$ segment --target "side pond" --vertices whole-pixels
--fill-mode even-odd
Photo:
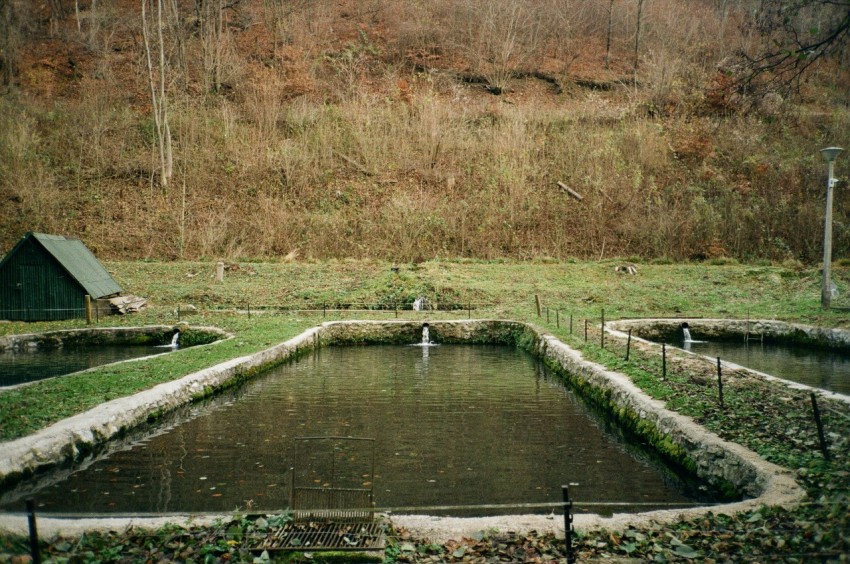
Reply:
[[[224,333],[214,329],[190,329],[186,326],[151,326],[135,328],[99,328],[57,331],[0,337],[0,388],[8,387],[72,373],[116,362],[170,352],[178,348],[210,343],[224,337]]]

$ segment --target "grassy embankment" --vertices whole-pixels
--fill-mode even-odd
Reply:
[[[153,305],[141,315],[103,320],[102,325],[176,322],[176,306],[193,302],[200,310],[187,319],[193,324],[213,324],[235,333],[235,339],[214,346],[184,350],[161,359],[94,371],[83,377],[51,380],[0,396],[3,438],[7,439],[29,433],[53,421],[107,400],[279,342],[327,318],[394,318],[394,312],[312,312],[256,313],[263,306],[318,308],[325,304],[380,304],[409,303],[413,296],[425,295],[439,302],[474,307],[474,317],[512,318],[537,323],[596,360],[626,372],[650,394],[666,399],[671,407],[694,418],[721,436],[744,444],[770,460],[796,470],[813,503],[795,512],[771,509],[731,518],[712,517],[698,522],[683,522],[675,527],[590,535],[580,541],[582,555],[694,556],[743,558],[747,555],[772,554],[784,559],[813,554],[837,555],[850,549],[850,523],[847,512],[850,466],[846,438],[850,432],[850,409],[825,401],[826,423],[833,446],[833,460],[825,461],[819,453],[806,394],[750,379],[731,377],[725,388],[726,408],[718,407],[712,380],[702,376],[701,369],[672,358],[667,381],[660,383],[658,360],[652,353],[634,353],[630,363],[622,362],[622,344],[610,339],[605,349],[599,348],[596,328],[587,344],[577,329],[571,336],[566,321],[571,314],[579,325],[586,318],[597,321],[603,307],[607,318],[639,316],[678,316],[774,318],[826,326],[847,326],[846,314],[819,310],[819,271],[729,264],[640,265],[637,277],[615,274],[612,263],[429,262],[400,268],[397,274],[384,262],[345,261],[301,264],[243,264],[231,270],[223,284],[213,283],[211,265],[194,263],[114,263],[107,265],[127,291],[149,297]],[[209,538],[208,554],[236,558],[246,544],[214,545],[218,537],[191,533],[169,553],[174,559],[196,550]],[[395,544],[397,557],[414,559],[438,554],[449,560],[453,547],[437,547],[423,542]],[[2,324],[2,332],[7,333],[79,326],[80,322],[33,324]],[[399,317],[467,317],[467,309],[429,314],[400,311]],[[468,543],[468,551],[486,553],[499,538],[491,535],[492,543],[486,539]],[[105,550],[127,541],[108,536],[94,539]],[[538,295],[551,315],[537,318],[533,296]],[[55,543],[50,549],[58,556],[82,549]],[[255,314],[216,312],[214,308],[242,308],[249,306]],[[6,539],[12,551],[21,550],[20,539]],[[551,539],[541,539],[540,544],[556,551]],[[78,392],[72,396],[64,384],[73,382]],[[563,322],[556,327],[554,308]]]

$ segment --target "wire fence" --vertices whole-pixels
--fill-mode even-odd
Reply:
[[[537,300],[537,315],[550,326],[554,326],[587,352],[594,352],[607,365],[628,373],[643,390],[651,390],[662,399],[669,400],[686,395],[695,397],[709,417],[713,413],[757,412],[757,416],[788,416],[793,406],[798,414],[809,413],[808,431],[815,440],[815,446],[826,460],[832,456],[833,449],[828,438],[830,433],[846,436],[850,433],[850,405],[813,392],[792,394],[792,400],[783,399],[778,406],[764,387],[770,385],[747,368],[728,365],[719,356],[713,359],[691,353],[667,343],[633,339],[631,329],[626,333],[609,331],[606,326],[605,310],[601,310],[595,319],[574,316],[565,308],[543,308]],[[696,319],[690,316],[681,319]],[[799,441],[806,445],[810,441]]]
[[[490,303],[478,302],[472,302],[435,305],[427,304],[418,305],[408,302],[332,302],[289,304],[258,304],[245,301],[235,304],[210,307],[205,309],[200,309],[194,306],[190,307],[177,306],[174,311],[178,317],[183,317],[197,313],[238,313],[250,315],[255,314],[295,313],[327,315],[357,313],[385,314],[397,317],[400,313],[409,314],[413,313],[426,314],[432,314],[437,313],[464,316],[471,318],[475,312],[490,309],[494,306]]]

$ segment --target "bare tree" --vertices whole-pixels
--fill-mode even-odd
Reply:
[[[59,26],[64,14],[64,12],[61,0],[50,0],[49,32],[52,37],[58,35],[59,30]]]
[[[152,104],[152,108],[156,131],[159,156],[160,180],[160,187],[164,193],[168,191],[168,187],[173,174],[173,160],[172,141],[168,113],[169,109],[166,84],[167,66],[166,49],[163,31],[164,26],[163,17],[163,0],[141,0],[142,27]],[[149,23],[148,8],[149,3],[155,4],[156,14],[151,14]],[[152,24],[155,28],[153,35],[149,28]]]
[[[763,40],[760,48],[755,53],[739,52],[741,64],[737,77],[739,89],[753,93],[773,91],[790,91],[803,75],[819,60],[847,49],[850,42],[850,0],[761,0],[760,5],[748,24],[758,32]]]
[[[540,5],[519,0],[491,0],[485,3],[473,2],[467,6],[468,42],[476,67],[486,78],[494,92],[499,93],[505,88],[509,79],[515,72],[539,54],[542,22]]]
[[[13,84],[17,68],[20,37],[20,22],[19,13],[14,0],[0,0],[0,41],[2,41],[2,48],[0,48],[0,67],[2,67],[2,82],[4,86],[10,86]]]
[[[639,66],[639,49],[640,45],[643,11],[645,0],[637,0],[636,26],[635,31],[634,58],[634,62],[633,66],[635,78],[636,80]]]
[[[614,8],[615,0],[610,0],[608,7],[608,16],[606,40],[605,67],[606,69],[610,68],[610,58],[612,37],[613,19]]]
[[[309,2],[309,0],[263,0],[266,17],[270,20],[268,26],[273,32],[274,49],[276,53],[279,42],[285,45],[291,43],[294,24],[294,16],[303,11]]]
[[[221,88],[224,78],[225,69],[224,65],[228,42],[227,23],[225,16],[226,10],[237,11],[242,0],[195,0],[195,8],[200,26],[200,30],[203,53],[204,79],[207,90],[218,92]]]

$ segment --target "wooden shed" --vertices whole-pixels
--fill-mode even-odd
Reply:
[[[0,262],[0,319],[31,321],[55,320],[85,317],[85,296],[89,295],[94,300],[118,295],[122,290],[107,271],[81,240],[60,236],[29,232]]]

